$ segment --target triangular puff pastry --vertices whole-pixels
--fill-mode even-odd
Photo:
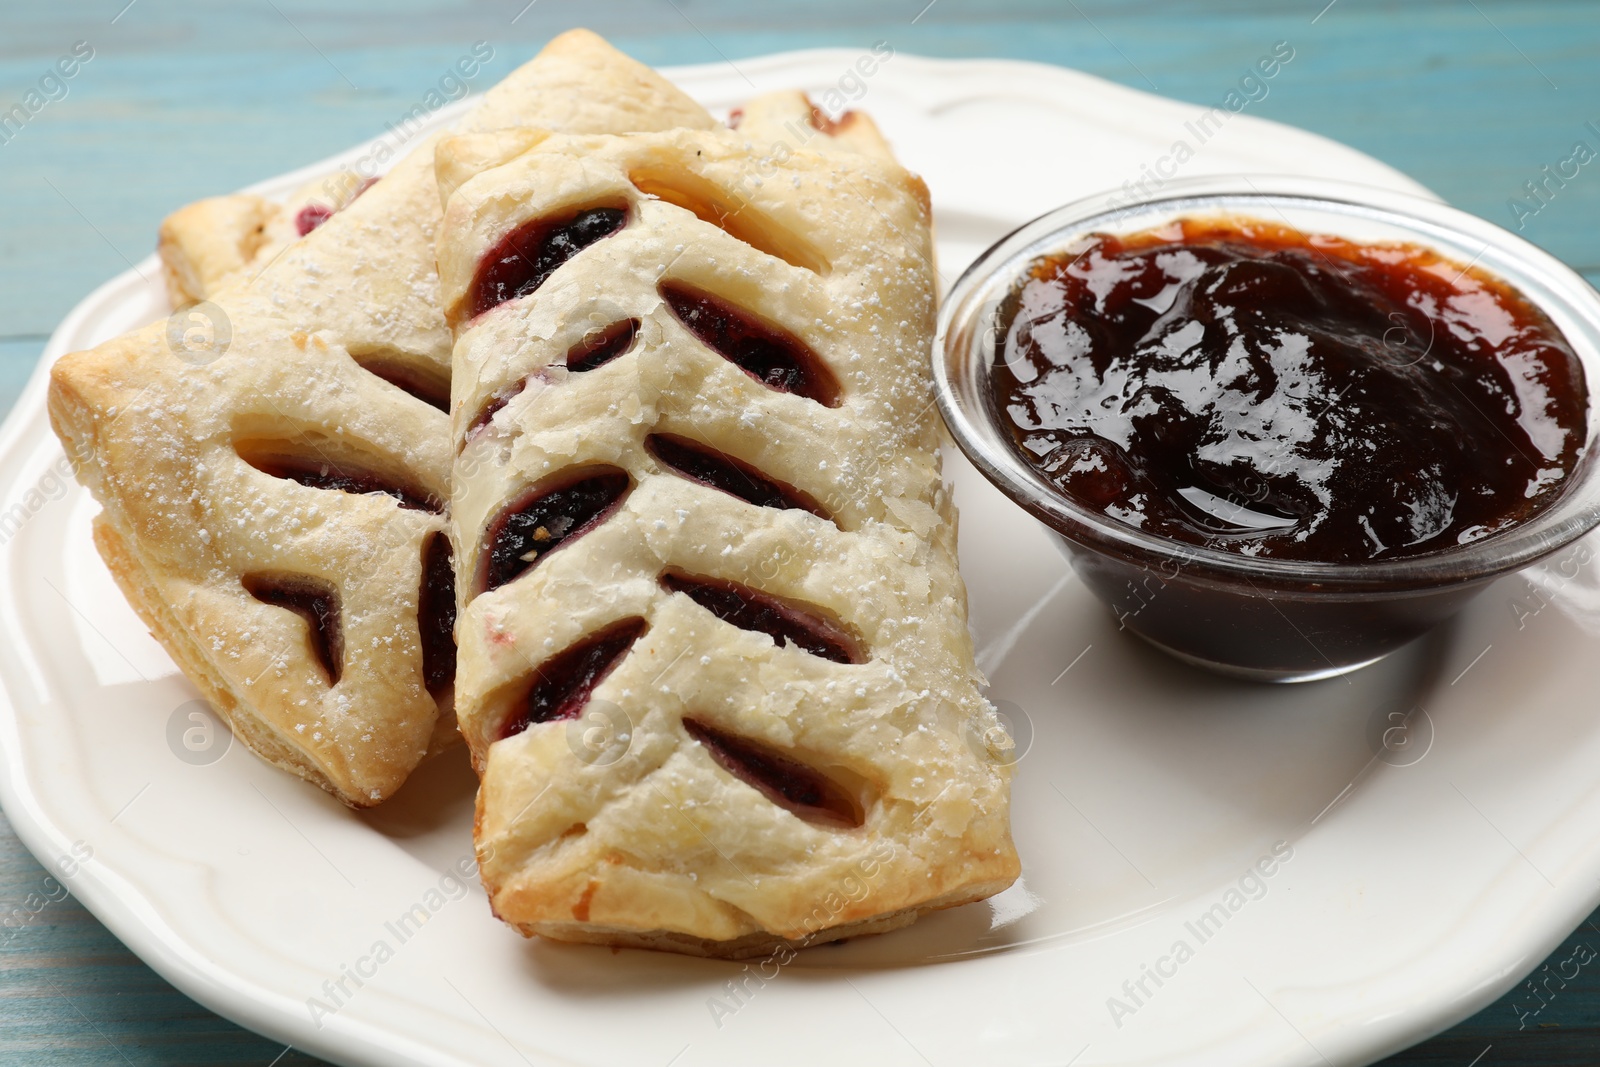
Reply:
[[[1009,777],[994,714],[980,695],[956,558],[955,512],[941,481],[928,361],[935,308],[929,207],[923,183],[880,155],[864,121],[850,139],[771,136],[783,101],[731,131],[682,129],[614,138],[527,131],[446,140],[437,151],[441,190],[449,196],[439,247],[442,299],[455,325],[453,531],[460,602],[457,714],[481,777],[477,821],[479,867],[497,914],[529,935],[735,957],[896,928],[925,912],[979,899],[1007,887],[1020,869],[1009,833]]]
[[[204,300],[237,281],[246,281],[292,244],[345,207],[376,181],[352,171],[338,171],[305,185],[281,203],[260,196],[242,193],[208,198],[182,207],[164,220],[159,231],[158,251],[170,304],[176,309]]]
[[[268,265],[247,270],[260,247],[203,248],[203,221],[166,235],[188,243],[166,262],[178,297],[211,296],[194,324],[211,328],[195,340],[161,322],[57,363],[48,397],[53,424],[103,508],[94,528],[99,549],[128,598],[177,663],[254,751],[359,807],[378,803],[393,792],[428,751],[454,740],[451,701],[453,596],[444,515],[452,455],[445,413],[428,403],[448,394],[450,333],[440,310],[433,246],[440,212],[430,141],[303,239],[288,242]],[[486,96],[462,126],[478,131],[534,122],[556,130],[606,132],[711,126],[711,116],[664,80],[584,31],[561,36]],[[218,223],[238,241],[268,223],[243,215]]]

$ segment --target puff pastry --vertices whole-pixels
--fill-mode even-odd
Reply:
[[[422,144],[377,184],[304,236],[278,233],[293,211],[237,199],[213,202],[168,226],[166,264],[176,300],[211,299],[196,315],[198,340],[161,322],[91,350],[67,355],[53,369],[49,401],[53,425],[103,508],[94,530],[100,551],[133,606],[183,670],[255,752],[359,807],[391,796],[426,753],[452,742],[453,597],[444,520],[452,453],[444,407],[448,394],[450,332],[440,311],[433,245],[440,212],[431,142]],[[465,121],[464,129],[485,130],[534,122],[554,129],[603,132],[713,125],[711,116],[668,83],[585,31],[561,36],[491,92]],[[261,263],[262,247],[277,242],[271,263]]]
[[[273,262],[290,244],[307,235],[376,182],[351,171],[338,171],[302,187],[281,203],[247,193],[208,198],[185,206],[164,219],[158,233],[158,251],[170,303],[177,309],[211,297],[232,282]]]
[[[1003,740],[974,664],[956,555],[956,515],[942,480],[927,363],[935,312],[929,206],[924,185],[895,164],[864,117],[849,137],[796,137],[795,117],[814,123],[808,101],[791,93],[751,105],[736,131],[685,129],[625,136],[569,136],[534,130],[447,139],[435,156],[447,207],[438,246],[442,299],[455,326],[452,511],[459,610],[458,720],[481,776],[476,829],[480,869],[496,913],[526,934],[734,958],[903,926],[925,912],[990,896],[1016,879],[1006,761],[971,737]]]

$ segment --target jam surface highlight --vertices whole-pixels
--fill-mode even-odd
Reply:
[[[1554,500],[1575,468],[1585,441],[1587,397],[1581,361],[1546,316],[1507,284],[1414,245],[1362,245],[1249,219],[1186,220],[1129,237],[1091,236],[1072,251],[1036,260],[1000,309],[990,396],[1025,460],[1078,505],[1163,537],[1252,556],[1327,562],[1393,559],[1469,543],[1525,521]]]

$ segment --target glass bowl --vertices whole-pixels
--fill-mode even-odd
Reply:
[[[959,448],[1007,497],[1047,527],[1081,578],[1129,630],[1182,660],[1226,674],[1264,681],[1302,681],[1339,675],[1376,661],[1455,613],[1494,579],[1555,553],[1600,524],[1600,483],[1594,446],[1600,427],[1595,389],[1600,388],[1600,296],[1583,278],[1544,251],[1491,223],[1433,200],[1334,180],[1238,176],[1169,181],[1157,195],[1134,201],[1113,192],[1070,203],[1019,228],[980,256],[957,281],[940,312],[934,362],[937,400]],[[1398,559],[1332,563],[1260,558],[1179,542],[1135,528],[1072,502],[1023,459],[990,399],[999,306],[1032,260],[1063,251],[1090,234],[1126,235],[1152,229],[1183,217],[1253,217],[1311,234],[1327,234],[1359,242],[1400,242],[1421,246],[1507,281],[1550,317],[1582,361],[1589,390],[1585,445],[1562,495],[1527,521],[1481,540]]]

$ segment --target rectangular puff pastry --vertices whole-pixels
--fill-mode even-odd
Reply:
[[[208,302],[94,349],[65,356],[53,369],[49,403],[53,425],[71,454],[89,457],[79,475],[104,507],[94,529],[100,551],[131,603],[189,678],[256,753],[360,807],[391,796],[426,753],[452,742],[453,596],[444,516],[452,456],[446,414],[451,336],[441,311],[433,247],[441,209],[429,140],[358,198],[325,205],[330,216],[306,236],[281,234],[281,211],[234,199],[175,217],[163,232],[164,260],[176,300],[207,296]],[[601,132],[711,126],[712,117],[667,82],[584,31],[559,38],[485,97],[462,125],[471,131],[534,123],[561,130]]]
[[[1009,769],[989,744],[1005,739],[980,691],[956,561],[956,514],[941,480],[928,362],[935,310],[929,204],[923,183],[893,163],[864,117],[851,121],[849,137],[767,137],[806,102],[797,93],[753,104],[736,131],[685,129],[625,136],[568,136],[538,130],[445,140],[435,156],[447,205],[439,243],[442,300],[455,326],[452,515],[459,600],[457,714],[481,777],[476,829],[480,870],[497,915],[529,935],[735,958],[904,926],[923,913],[984,898],[1009,886],[1020,870],[1009,832]]]

